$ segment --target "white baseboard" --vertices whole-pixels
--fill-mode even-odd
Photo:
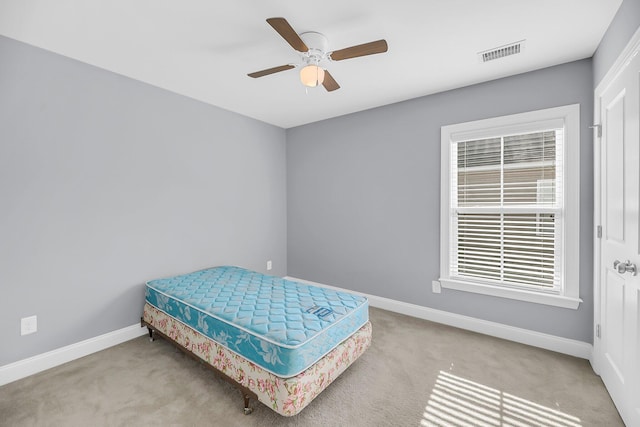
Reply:
[[[0,386],[4,385],[37,373],[105,349],[138,337],[147,333],[147,330],[141,327],[139,323],[121,329],[60,348],[25,359],[6,365],[0,367]]]
[[[593,346],[588,343],[502,324],[416,305],[386,298],[343,289],[336,287],[292,277],[285,278],[322,287],[359,294],[368,298],[371,306],[455,327],[480,333],[565,354],[585,359],[591,360]]]

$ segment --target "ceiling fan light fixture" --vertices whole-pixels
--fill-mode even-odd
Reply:
[[[315,87],[322,84],[324,81],[325,71],[317,65],[311,64],[302,68],[300,72],[300,79],[303,85],[310,87]]]

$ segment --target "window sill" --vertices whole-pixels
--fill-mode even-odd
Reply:
[[[580,298],[540,293],[517,289],[499,287],[448,279],[439,279],[442,287],[446,289],[451,289],[517,300],[540,304],[548,305],[570,309],[577,309],[582,300]]]

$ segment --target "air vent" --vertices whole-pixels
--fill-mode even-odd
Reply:
[[[478,54],[481,62],[487,62],[508,56],[514,55],[519,53],[523,50],[525,39],[520,41],[516,42],[485,51],[481,52]]]

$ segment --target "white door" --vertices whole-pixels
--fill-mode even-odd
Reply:
[[[596,337],[594,341],[594,366],[602,378],[614,402],[627,426],[640,426],[640,287],[640,229],[639,225],[640,215],[640,107],[640,42],[634,38],[610,73],[596,91],[595,114],[601,125],[601,137],[596,139],[596,219],[602,227],[601,238],[596,240],[596,266],[595,309]]]

